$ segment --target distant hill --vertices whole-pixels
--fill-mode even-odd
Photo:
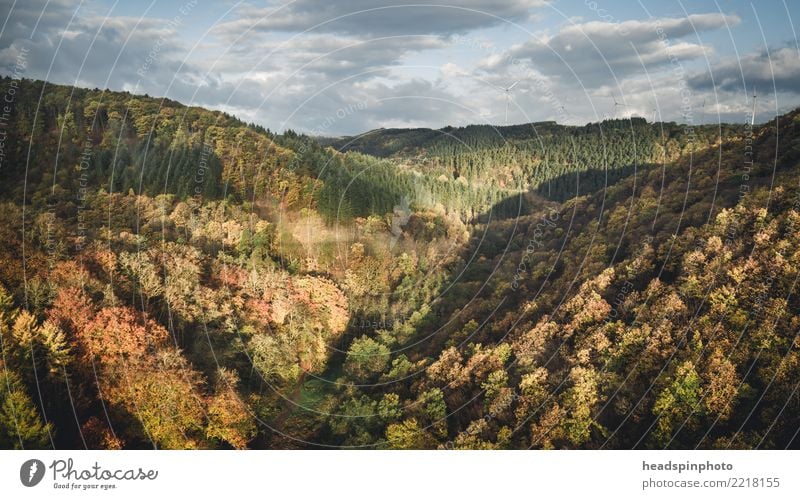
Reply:
[[[742,132],[743,125],[704,126],[693,128],[690,134],[685,133],[685,126],[670,122],[648,124],[644,118],[610,120],[579,126],[564,126],[551,121],[509,126],[472,125],[464,127],[447,127],[440,129],[378,129],[357,136],[340,138],[329,143],[340,151],[356,151],[381,157],[391,158],[431,175],[455,179],[462,178],[468,183],[510,189],[527,190],[534,189],[540,194],[559,201],[596,191],[639,169],[665,164],[693,150],[704,150],[715,141]]]

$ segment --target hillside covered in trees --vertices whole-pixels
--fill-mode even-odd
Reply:
[[[451,449],[574,448],[797,448],[800,423],[800,307],[796,287],[800,269],[800,113],[794,111],[761,126],[729,125],[696,127],[631,119],[568,127],[555,124],[376,131],[326,144],[292,132],[277,134],[227,115],[158,98],[4,78],[0,90],[15,95],[10,121],[4,123],[0,178],[0,448],[430,448]]]
[[[570,198],[591,193],[613,184],[637,170],[672,162],[685,155],[711,147],[742,131],[744,126],[729,125],[692,127],[691,133],[686,133],[685,125],[673,123],[647,123],[645,118],[612,119],[580,126],[565,126],[550,122],[544,122],[510,126],[473,125],[461,128],[447,127],[438,130],[424,129],[379,129],[354,137],[346,137],[329,141],[331,146],[341,151],[357,151],[380,157],[392,158],[400,163],[444,180],[454,180],[470,185],[482,185],[513,192],[534,190],[542,196],[562,202]]]

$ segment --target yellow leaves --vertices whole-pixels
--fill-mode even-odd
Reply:
[[[187,226],[192,217],[192,209],[188,203],[182,201],[177,203],[172,211],[169,216],[170,220],[172,220],[175,225],[179,227],[183,227]]]
[[[648,339],[651,330],[650,326],[646,324],[641,327],[622,325],[620,322],[620,330],[617,340],[611,348],[611,355],[622,360],[632,360],[635,352],[638,352],[641,347]]]
[[[560,405],[556,403],[547,408],[537,422],[531,425],[530,436],[531,440],[530,444],[532,448],[551,449],[555,448],[555,444],[565,438],[565,432],[561,424],[566,419],[566,412]]]
[[[624,266],[624,277],[629,281],[635,280],[644,274],[647,274],[653,271],[654,266],[653,261],[655,254],[653,247],[649,242],[645,242],[637,252],[635,258]]]
[[[253,366],[263,378],[269,381],[281,381],[288,384],[297,380],[302,373],[294,351],[284,335],[262,334],[254,335],[248,345],[248,354]]]
[[[51,374],[55,375],[69,363],[71,359],[70,352],[70,347],[66,337],[63,331],[51,321],[45,321],[36,330],[38,340],[45,349],[45,353]]]
[[[496,448],[492,442],[483,439],[489,432],[489,425],[485,418],[471,421],[466,430],[459,433],[453,442],[454,449],[471,450],[483,450]]]
[[[727,275],[737,286],[741,284],[748,276],[747,271],[743,265],[736,265],[731,268],[727,271]]]
[[[163,288],[163,295],[174,311],[180,314],[183,319],[187,321],[195,320],[202,310],[198,302],[198,291],[201,269],[201,260],[202,255],[196,248],[189,246],[184,246],[174,243],[168,243],[162,248],[151,250],[153,260],[161,266],[161,271],[164,275]]]
[[[206,427],[206,434],[208,438],[223,440],[236,449],[246,449],[249,441],[255,437],[257,430],[251,410],[238,394],[237,387],[239,380],[235,372],[221,367],[217,374],[217,380],[215,393],[208,402],[208,423]]]
[[[271,306],[270,320],[276,324],[283,324],[290,313],[292,308],[292,303],[283,296],[276,296],[270,304]]]
[[[705,406],[709,412],[718,416],[721,422],[727,420],[733,409],[733,404],[738,391],[738,387],[740,380],[732,363],[726,358],[721,349],[715,348],[709,358],[704,372],[705,386],[703,395]]]
[[[582,329],[588,324],[599,321],[605,318],[611,310],[610,306],[599,294],[606,290],[614,278],[615,272],[613,268],[609,267],[604,270],[594,278],[587,281],[582,285],[578,294],[571,299],[566,305],[565,310],[573,314],[572,320],[568,327],[570,332]]]
[[[416,419],[412,418],[400,423],[392,424],[387,427],[386,434],[387,442],[392,449],[424,449],[431,448],[435,445],[435,441],[431,435],[424,429],[420,425]]]
[[[225,247],[232,248],[237,246],[240,242],[243,229],[242,225],[238,222],[234,220],[226,220],[221,224],[222,242]]]
[[[735,231],[735,227],[736,226],[732,225],[737,223],[735,210],[728,208],[723,208],[717,215],[715,219],[715,223],[720,233],[733,233],[730,231]]]
[[[119,256],[119,261],[122,268],[134,281],[138,287],[137,291],[141,293],[148,298],[152,298],[160,295],[163,291],[163,287],[161,281],[161,277],[156,267],[151,261],[146,253],[139,252],[135,253],[122,252]]]
[[[520,393],[519,398],[519,404],[515,412],[518,422],[525,420],[531,411],[535,410],[546,401],[551,392],[548,386],[548,370],[542,367],[538,367],[531,372],[523,375],[518,388]]]
[[[457,388],[469,380],[469,374],[464,368],[461,353],[454,347],[450,347],[443,351],[438,358],[426,371],[426,375],[434,384],[453,388]]]
[[[683,265],[684,271],[688,273],[696,273],[702,271],[706,262],[706,258],[704,252],[697,250],[695,250],[688,253],[684,256]]]
[[[657,425],[654,431],[654,435],[659,445],[669,445],[675,436],[675,432],[684,427],[693,428],[702,412],[700,378],[692,361],[687,360],[677,365],[674,374],[669,382],[659,394],[653,406],[653,414],[658,417]]]
[[[480,344],[474,346],[472,354],[465,367],[466,371],[472,375],[476,381],[480,382],[485,379],[493,371],[504,369],[504,364],[508,357],[509,350],[507,344],[502,343],[494,348],[488,348],[484,347]]]
[[[723,243],[720,237],[715,235],[708,238],[706,242],[705,248],[705,252],[710,255],[716,255],[722,252],[723,248]]]
[[[105,377],[100,379],[102,392],[109,401],[121,405],[140,421],[143,432],[142,437],[151,440],[158,448],[179,449],[197,448],[200,444],[200,438],[205,420],[205,403],[200,391],[202,379],[199,373],[195,371],[177,350],[163,350],[154,358],[155,362],[141,363],[130,363],[120,366],[114,377]]]
[[[249,348],[255,366],[263,376],[289,382],[297,379],[302,371],[315,372],[323,368],[331,351],[329,342],[345,330],[349,321],[349,314],[347,301],[342,292],[332,281],[324,277],[314,276],[291,277],[281,272],[267,275],[255,274],[252,279],[255,283],[251,290],[260,292],[260,298],[247,300],[248,312],[261,326],[262,332],[250,339]]]
[[[722,285],[711,292],[709,298],[709,302],[711,305],[711,311],[716,314],[723,316],[733,311],[738,305],[738,301],[736,297],[736,293],[734,288],[728,285]]]
[[[771,240],[774,235],[773,231],[765,230],[759,230],[754,236],[754,241],[756,245],[761,246],[767,246]]]
[[[19,346],[31,348],[36,334],[36,320],[34,316],[23,309],[19,314],[14,322],[11,332],[12,337]]]
[[[557,337],[561,329],[559,325],[543,318],[535,327],[519,336],[512,344],[513,350],[518,362],[521,367],[525,367],[533,365],[538,357],[542,354],[548,341]]]
[[[356,262],[360,261],[364,257],[365,253],[365,249],[364,244],[360,243],[353,243],[350,247],[349,258]]]
[[[269,221],[258,219],[255,224],[255,233],[265,233],[269,232],[274,225],[268,222]]]
[[[568,411],[568,416],[565,422],[565,427],[569,440],[575,445],[581,445],[589,439],[591,426],[594,422],[592,416],[592,410],[599,400],[599,375],[593,368],[575,367],[569,372],[569,379],[572,385],[563,395],[563,405]]]
[[[591,291],[586,296],[576,297],[576,302],[571,305],[570,309],[577,310],[570,325],[574,329],[581,328],[588,324],[600,321],[607,317],[612,307],[595,291]]]

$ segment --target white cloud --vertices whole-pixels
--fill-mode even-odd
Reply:
[[[800,54],[795,47],[779,47],[768,51],[764,50],[748,54],[739,59],[727,58],[712,67],[710,73],[708,71],[693,75],[689,81],[693,88],[700,90],[710,90],[716,86],[717,90],[744,92],[746,82],[748,90],[754,86],[768,92],[774,91],[800,94]]]
[[[690,41],[689,35],[740,22],[736,16],[713,14],[612,23],[571,21],[553,28],[554,32],[506,49],[497,45],[503,38],[489,38],[481,28],[502,24],[502,19],[530,20],[531,11],[540,1],[460,0],[444,16],[433,6],[384,9],[346,17],[359,8],[382,7],[398,4],[391,0],[345,2],[338,0],[315,12],[309,0],[298,0],[247,31],[265,12],[250,5],[197,44],[186,35],[192,30],[177,29],[165,19],[105,16],[97,3],[84,4],[69,25],[79,2],[71,0],[31,0],[17,3],[0,38],[0,63],[5,69],[14,63],[21,46],[28,49],[26,77],[46,78],[53,82],[134,91],[231,112],[274,129],[321,130],[329,134],[354,134],[373,128],[394,126],[431,127],[505,121],[505,93],[499,89],[521,79],[511,95],[509,123],[556,119],[578,125],[607,116],[640,114],[650,118],[657,101],[664,119],[681,121],[676,77],[670,74],[670,56],[686,63],[712,52],[712,48]],[[785,96],[800,95],[800,58],[792,48],[779,48],[747,54],[739,61],[726,58],[712,65],[718,103],[708,73],[688,73],[694,106],[707,99],[707,121],[714,110],[732,119],[741,118],[741,67],[749,88],[755,83],[761,95],[774,87]],[[336,14],[344,19],[299,36],[278,30],[297,30]],[[611,92],[626,108],[614,107]],[[483,10],[499,17],[475,13],[465,9]],[[476,50],[464,58],[465,46]],[[642,64],[653,78],[644,77]],[[571,75],[570,68],[578,74],[580,82]]]
[[[395,0],[330,0],[323,2],[316,0],[296,0],[289,3],[276,3],[268,7],[251,6],[244,10],[239,18],[219,25],[217,29],[220,33],[237,34],[251,27],[259,31],[278,31],[297,32],[311,29],[316,32],[365,35],[418,34],[453,34],[501,24],[507,21],[521,21],[530,17],[530,10],[546,3],[542,0],[452,0],[445,2],[434,0],[416,0],[412,2],[399,2]]]
[[[448,62],[441,66],[440,71],[443,78],[454,78],[468,75],[468,73],[465,69],[454,63]]]
[[[682,18],[665,18],[640,21],[633,20],[617,23],[596,21],[563,25],[556,34],[541,36],[514,47],[502,56],[490,56],[483,61],[482,67],[487,70],[493,70],[513,64],[526,63],[545,75],[555,77],[588,87],[596,87],[643,73],[643,65],[650,71],[666,66],[673,60],[684,62],[711,54],[713,48],[680,39],[694,33],[716,29],[739,22],[739,17],[722,14],[698,14]]]

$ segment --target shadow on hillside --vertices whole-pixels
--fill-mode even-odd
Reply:
[[[643,173],[650,169],[657,167],[658,165],[646,164],[648,165],[629,165],[614,169],[591,168],[586,170],[560,175],[538,186],[534,191],[538,195],[553,201],[562,202],[572,198],[593,194],[615,184],[621,180],[637,173]]]
[[[435,360],[444,349],[453,346],[466,353],[474,345],[493,346],[531,328],[543,315],[554,315],[589,277],[596,277],[606,268],[633,257],[646,241],[656,249],[669,250],[675,234],[680,234],[688,228],[701,226],[722,209],[734,206],[740,198],[737,164],[719,165],[720,148],[713,147],[694,153],[690,162],[684,157],[667,165],[630,166],[613,171],[597,170],[562,176],[550,182],[549,199],[572,200],[565,205],[546,200],[542,188],[503,200],[473,220],[473,228],[469,241],[460,251],[457,260],[446,269],[447,277],[438,297],[429,303],[430,311],[416,327],[416,335],[397,348],[413,362],[425,359]],[[448,417],[449,438],[466,430],[470,422],[485,415],[484,398],[477,394],[481,387],[467,385],[447,390],[448,407],[460,407],[458,412]],[[655,420],[649,412],[633,418],[622,418],[625,412],[606,411],[600,425],[617,431],[608,448],[630,448],[640,445],[639,438],[648,434]],[[417,380],[413,377],[389,388],[384,384],[364,389],[376,396],[388,390],[408,394]],[[760,185],[772,178],[773,171],[771,163],[752,169],[751,185]],[[653,268],[661,268],[657,276],[665,283],[674,284],[675,273],[665,268],[667,261],[656,251]],[[660,210],[641,209],[636,203],[645,190],[656,194]],[[608,304],[621,292],[620,281],[616,280],[602,293]],[[633,282],[635,292],[641,292],[655,276],[655,272]],[[775,151],[767,132],[754,150]],[[790,156],[783,155],[778,170],[791,167]],[[712,437],[724,435],[728,428],[720,427],[713,432]],[[690,434],[675,446],[687,445],[694,437]],[[561,378],[567,373],[558,373],[559,366],[546,366]],[[514,385],[520,383],[513,371],[508,371]],[[737,148],[738,144],[732,143],[725,148]],[[452,399],[464,405],[452,405]],[[568,342],[562,348],[573,348]]]

